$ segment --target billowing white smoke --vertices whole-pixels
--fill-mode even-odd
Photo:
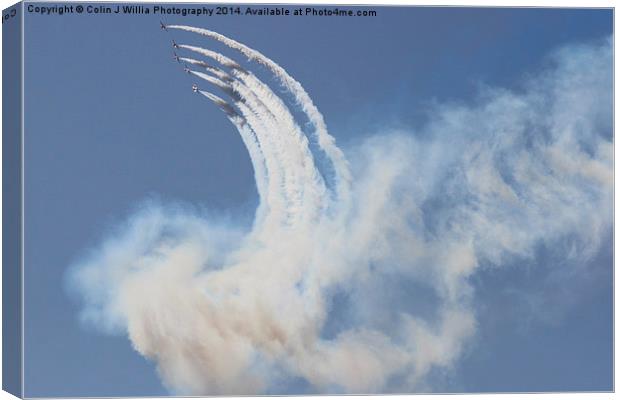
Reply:
[[[176,394],[230,394],[277,393],[291,389],[287,382],[302,380],[317,392],[367,393],[420,390],[430,369],[451,367],[476,331],[476,315],[471,302],[475,295],[468,279],[482,268],[502,267],[514,260],[534,258],[536,246],[559,249],[574,263],[585,264],[610,237],[612,214],[612,58],[610,42],[568,47],[553,55],[554,66],[525,84],[521,93],[486,88],[472,106],[438,106],[423,132],[387,132],[363,139],[348,151],[351,169],[325,128],[320,115],[301,87],[287,81],[315,125],[326,153],[331,154],[337,175],[336,187],[329,187],[316,168],[305,136],[282,101],[265,84],[230,60],[212,52],[207,55],[230,67],[231,82],[220,81],[238,97],[228,104],[216,95],[202,93],[225,111],[244,139],[254,165],[261,202],[253,227],[241,227],[171,206],[147,204],[122,227],[71,269],[71,281],[84,297],[83,318],[104,330],[128,334],[136,351],[155,361],[165,385]],[[209,35],[271,67],[281,80],[292,79],[281,67],[245,46],[215,33]],[[389,295],[404,289],[408,302],[395,301]],[[202,29],[168,26],[203,33]]]

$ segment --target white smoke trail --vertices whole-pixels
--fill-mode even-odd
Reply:
[[[188,72],[215,85],[236,99],[235,104],[239,109],[256,134],[262,149],[270,152],[271,156],[266,160],[274,160],[270,167],[277,180],[282,178],[282,183],[274,186],[273,190],[283,193],[285,204],[278,207],[282,214],[286,214],[289,221],[293,222],[295,215],[301,208],[301,202],[300,193],[304,184],[296,172],[299,168],[299,163],[292,159],[290,154],[285,147],[282,136],[278,134],[278,126],[270,115],[253,96],[238,85],[234,89],[232,84],[228,84],[215,77],[196,71],[191,70]],[[276,164],[279,168],[275,172]]]
[[[292,196],[294,205],[291,211],[292,215],[292,223],[311,221],[317,217],[325,202],[323,198],[325,191],[324,184],[317,172],[307,142],[287,109],[282,109],[269,97],[259,97],[254,90],[239,81],[235,80],[231,84],[233,88],[241,97],[251,109],[256,111],[264,120],[268,120],[273,134],[283,152],[283,156],[286,160],[285,168],[294,175],[296,183],[295,192]]]
[[[186,49],[198,53],[215,60],[219,63],[229,68],[239,69],[242,67],[238,63],[231,59],[219,53],[206,49],[194,46],[188,45],[177,45],[178,48],[182,49]]]
[[[331,162],[336,174],[337,189],[339,200],[345,204],[349,202],[351,175],[347,161],[341,150],[336,146],[334,137],[329,134],[323,117],[301,84],[288,74],[285,69],[261,53],[245,45],[216,32],[205,29],[181,25],[168,25],[166,29],[177,29],[195,33],[214,39],[240,52],[251,60],[256,61],[270,69],[295,98],[314,126],[319,147],[323,150]],[[225,61],[221,63],[226,65]]]
[[[309,147],[307,139],[295,121],[289,109],[279,97],[265,84],[253,74],[240,68],[236,68],[231,71],[238,81],[222,71],[217,76],[229,82],[237,94],[247,102],[251,110],[257,113],[257,117],[269,126],[273,133],[281,132],[276,139],[281,148],[286,147],[286,152],[279,157],[284,158],[290,157],[294,159],[286,163],[285,170],[294,181],[299,183],[295,185],[286,185],[292,190],[295,186],[295,193],[288,194],[293,204],[289,207],[292,223],[313,221],[326,206],[326,188],[322,178],[315,166]],[[195,46],[190,46],[189,50],[208,56],[217,62],[221,61],[229,65],[237,63],[219,53]],[[209,65],[199,60],[188,59],[193,65]],[[307,206],[301,207],[302,200]],[[180,48],[186,48],[186,45],[179,45]],[[309,205],[314,203],[315,207]]]
[[[233,87],[238,88],[243,91],[246,86],[273,114],[283,131],[283,135],[288,135],[292,136],[293,148],[300,152],[298,162],[305,176],[304,197],[305,204],[313,204],[314,208],[306,207],[307,215],[302,217],[307,221],[313,221],[327,205],[326,202],[326,189],[324,181],[315,166],[313,157],[310,151],[308,141],[298,125],[294,120],[290,111],[284,103],[269,87],[250,72],[234,70],[233,73],[241,81],[233,82]]]
[[[273,158],[277,161],[280,167],[279,174],[282,175],[282,187],[279,189],[283,191],[286,203],[281,213],[286,215],[287,224],[294,222],[295,214],[300,209],[300,193],[302,184],[296,171],[296,166],[289,155],[286,152],[286,145],[281,139],[277,131],[277,127],[274,121],[254,103],[246,98],[243,98],[243,100],[235,103],[253,127],[259,138],[262,147],[271,149]]]
[[[103,329],[127,334],[137,352],[155,361],[164,383],[173,393],[199,395],[271,393],[276,394],[298,393],[301,385],[310,392],[378,393],[428,390],[426,379],[434,369],[451,369],[478,328],[471,280],[487,268],[515,268],[525,260],[535,260],[541,248],[561,261],[562,269],[553,272],[574,280],[589,272],[590,259],[611,242],[613,177],[611,42],[569,47],[554,55],[555,67],[524,83],[521,93],[490,89],[472,106],[441,106],[430,115],[430,122],[418,136],[407,132],[382,132],[347,150],[353,173],[350,200],[336,205],[342,214],[334,215],[325,210],[315,223],[288,225],[284,169],[282,159],[278,151],[299,151],[281,136],[296,139],[296,132],[281,133],[291,127],[272,95],[240,74],[231,87],[244,94],[235,105],[254,132],[265,161],[270,209],[265,211],[264,229],[258,223],[250,229],[171,206],[147,205],[72,268],[72,285],[84,296],[83,318]],[[302,207],[316,207],[304,198]],[[276,120],[277,135],[269,131]],[[217,103],[224,100],[207,96]]]
[[[294,192],[294,184],[291,180],[290,174],[287,174],[285,163],[280,156],[284,150],[274,142],[270,136],[268,128],[260,117],[255,113],[244,103],[240,101],[234,103],[257,136],[257,140],[263,152],[266,161],[269,186],[267,193],[266,202],[268,210],[267,223],[267,227],[279,226],[287,221],[290,208],[291,198],[291,192]]]
[[[233,107],[227,102],[223,99],[216,95],[207,91],[199,90],[197,91],[206,97],[217,105],[224,110],[227,115],[236,114]],[[245,123],[243,119],[241,120]]]
[[[259,144],[254,133],[243,118],[239,115],[236,112],[228,102],[216,95],[207,91],[202,90],[198,90],[199,93],[206,97],[220,107],[227,115],[232,124],[236,127],[248,152],[254,171],[258,194],[260,199],[265,199],[268,182],[266,170],[265,160]],[[264,217],[265,209],[264,211],[265,204],[261,201],[259,204],[259,208],[256,213],[256,219],[260,220]]]
[[[225,82],[220,79],[201,72],[192,70],[188,70],[187,72],[200,78],[212,84],[231,96],[236,96],[235,92],[230,84]]]
[[[291,157],[291,152],[287,152],[287,144],[283,141],[284,135],[278,134],[278,125],[271,115],[260,102],[253,98],[252,94],[246,91],[239,93],[244,87],[237,85],[236,91],[233,86],[207,74],[196,71],[189,70],[190,74],[197,76],[213,84],[231,96],[236,99],[235,104],[241,110],[244,117],[257,135],[262,149],[273,149],[273,163],[270,170],[274,170],[276,164],[280,165],[277,173],[278,179],[282,179],[282,185],[275,184],[272,189],[284,193],[284,203],[276,207],[282,215],[286,215],[289,222],[294,223],[296,216],[301,209],[301,194],[304,183],[300,179],[299,172],[299,163],[294,161]],[[277,198],[274,194],[271,199]],[[245,106],[241,103],[242,98]]]
[[[181,61],[189,64],[201,66],[221,80],[229,82],[232,82],[233,78],[230,75],[216,67],[210,65],[206,62],[190,58],[179,57],[179,61]]]
[[[291,202],[295,201],[298,182],[294,182],[294,177],[291,177],[291,171],[286,166],[292,164],[283,159],[285,151],[280,142],[274,141],[272,133],[274,125],[269,126],[269,120],[242,103],[240,95],[235,91],[231,85],[217,78],[198,71],[188,70],[188,72],[214,85],[237,100],[235,104],[242,114],[244,119],[250,126],[256,136],[259,147],[264,154],[266,165],[267,177],[266,206],[269,211],[268,226],[282,222],[283,218],[288,221],[291,207]]]

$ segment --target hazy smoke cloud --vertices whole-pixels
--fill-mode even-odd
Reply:
[[[283,101],[253,74],[236,67],[236,62],[210,51],[208,55],[228,67],[232,81],[222,83],[234,93],[229,103],[207,92],[202,93],[225,111],[244,139],[254,166],[260,202],[253,227],[242,227],[172,206],[149,203],[71,269],[71,285],[81,293],[84,303],[82,318],[107,331],[128,334],[136,351],[155,361],[166,387],[178,394],[243,394],[279,392],[293,379],[301,379],[318,392],[366,393],[419,390],[431,368],[451,367],[476,331],[476,316],[472,304],[474,292],[468,280],[482,266],[501,268],[517,257],[534,258],[537,245],[557,250],[575,262],[585,263],[610,236],[612,216],[613,156],[612,133],[612,53],[610,41],[564,48],[553,55],[548,69],[525,82],[520,92],[485,88],[471,106],[437,105],[430,122],[422,132],[384,132],[365,139],[343,154],[327,131],[322,118],[301,86],[280,67],[256,51],[215,33],[196,28],[175,27],[207,35],[270,67],[295,95],[315,127],[323,150],[332,158],[336,180],[333,188],[317,169],[306,137]],[[197,47],[179,46],[206,55]]]

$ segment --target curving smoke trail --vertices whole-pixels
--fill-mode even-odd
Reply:
[[[214,75],[218,78],[224,81],[228,82],[232,82],[233,78],[228,74],[220,69],[209,64],[203,61],[194,59],[193,58],[179,57],[179,61],[184,62],[188,64],[200,66],[206,69],[206,70]]]
[[[190,74],[195,75],[213,84],[234,98],[234,103],[256,134],[262,149],[270,153],[266,160],[273,160],[269,167],[273,177],[272,182],[277,184],[270,193],[278,192],[283,199],[284,204],[276,206],[267,200],[267,206],[275,210],[279,210],[277,219],[283,217],[292,222],[296,210],[300,210],[302,200],[300,194],[304,185],[299,175],[299,162],[295,162],[290,155],[295,153],[295,147],[288,146],[287,150],[286,136],[282,135],[272,113],[267,110],[263,103],[244,87],[238,85],[233,89],[232,85],[227,84],[216,78],[200,72],[188,70]],[[276,183],[281,180],[281,185]],[[273,214],[275,219],[275,211]]]
[[[225,82],[219,78],[197,71],[189,70],[188,68],[187,72],[192,75],[194,75],[212,84],[236,100],[239,101],[240,99],[234,90],[231,84]]]
[[[230,104],[223,99],[213,93],[201,90],[197,91],[206,97],[220,107],[225,114],[232,118],[240,117],[238,114]],[[245,125],[246,121],[241,118],[239,121],[241,125]],[[257,151],[261,151],[257,146],[256,149]]]
[[[271,132],[280,131],[280,135],[271,135],[277,142],[281,160],[285,160],[283,174],[288,175],[289,181],[295,181],[284,186],[295,193],[289,193],[290,206],[294,210],[290,213],[291,222],[300,221],[312,222],[319,217],[321,211],[327,207],[326,188],[323,180],[314,163],[307,139],[293,117],[289,109],[279,97],[265,84],[253,74],[239,67],[237,63],[224,55],[210,50],[194,46],[179,45],[179,48],[184,48],[206,56],[231,68],[231,73],[236,79],[227,73],[217,69],[216,76],[229,82],[236,101],[243,100],[262,122],[267,125]],[[208,64],[201,61],[190,59],[194,65]],[[202,79],[210,80],[201,75],[196,74]],[[230,88],[225,88],[226,93],[230,94]],[[214,82],[221,88],[221,82]],[[311,208],[310,204],[316,205]]]
[[[301,84],[288,74],[286,70],[272,60],[261,53],[245,45],[216,32],[205,29],[181,25],[167,25],[166,29],[176,29],[196,33],[216,40],[231,48],[240,52],[251,60],[256,61],[265,66],[279,79],[284,86],[295,98],[315,128],[315,133],[319,146],[325,153],[331,162],[335,171],[336,176],[338,200],[348,205],[350,194],[351,175],[347,160],[342,152],[336,145],[335,140],[328,131],[322,115],[314,104],[312,100]]]
[[[268,66],[287,85],[314,123],[323,149],[330,157],[339,176],[334,189],[321,179],[305,136],[286,105],[265,83],[224,55],[194,46],[178,46],[213,59],[231,70],[215,76],[196,71],[190,72],[231,96],[230,102],[204,90],[196,90],[220,108],[239,131],[253,164],[261,203],[251,228],[172,206],[149,203],[71,268],[71,287],[81,294],[84,304],[81,318],[104,330],[128,335],[137,352],[155,361],[164,384],[175,394],[192,395],[319,392],[342,393],[379,393],[442,389],[428,385],[429,372],[453,368],[478,329],[472,278],[489,268],[510,268],[535,261],[543,249],[563,265],[550,276],[578,281],[588,270],[589,262],[611,239],[613,177],[611,41],[568,47],[552,55],[555,67],[524,83],[522,93],[489,88],[472,106],[438,106],[422,133],[384,131],[348,149],[349,163],[326,130],[321,116],[301,86],[273,61],[237,42],[210,31],[182,26],[167,26],[208,35]],[[340,194],[336,199],[330,197],[331,189]]]
[[[228,118],[238,131],[247,150],[254,170],[256,184],[258,193],[260,198],[264,198],[266,194],[268,179],[267,181],[266,165],[264,156],[261,150],[255,134],[248,125],[246,120],[236,112],[230,104],[218,96],[210,92],[202,90],[198,90],[198,92],[213,102],[226,114]],[[256,213],[256,220],[258,221],[264,217],[265,212],[264,208],[266,204],[260,203]]]
[[[238,63],[231,59],[221,54],[214,51],[194,46],[188,45],[182,45],[176,45],[180,49],[184,49],[199,53],[207,57],[211,58],[215,60],[219,63],[227,67],[237,69],[241,69],[241,67]]]

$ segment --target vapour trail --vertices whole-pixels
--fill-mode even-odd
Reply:
[[[233,98],[235,106],[240,110],[246,123],[249,124],[255,135],[259,148],[262,152],[266,167],[266,178],[267,189],[265,195],[259,202],[267,201],[266,211],[273,214],[272,218],[265,221],[277,220],[275,221],[281,221],[284,215],[288,214],[293,190],[290,174],[285,167],[282,157],[284,149],[272,140],[273,138],[269,133],[268,122],[249,107],[243,105],[239,93],[235,92],[231,85],[217,78],[198,71],[188,70],[189,73],[198,77],[214,85],[226,93]]]
[[[238,114],[230,104],[218,96],[210,92],[202,90],[198,90],[198,92],[213,102],[225,112],[228,118],[238,131],[247,150],[254,170],[255,177],[258,194],[260,199],[264,199],[266,195],[267,185],[268,185],[265,160],[259,144],[253,131],[244,118]],[[256,219],[260,219],[264,213],[263,206],[263,201],[260,201],[256,215]]]
[[[241,82],[262,102],[272,111],[279,124],[283,129],[283,135],[291,136],[296,149],[301,152],[300,162],[308,183],[304,188],[304,198],[307,204],[312,204],[316,207],[307,215],[310,220],[316,218],[323,208],[327,206],[326,201],[326,191],[325,182],[316,167],[313,156],[310,150],[308,140],[299,126],[295,121],[290,111],[286,105],[269,87],[252,73],[248,71],[232,70],[232,74],[240,80],[232,83],[233,87],[242,86]]]
[[[227,102],[218,96],[210,92],[202,90],[197,91],[202,94],[206,97],[212,101],[222,109],[229,116],[233,117],[238,115],[232,106]],[[245,123],[245,121],[242,122]]]
[[[221,70],[221,69],[211,65],[203,61],[194,59],[193,58],[179,57],[179,61],[181,61],[189,64],[194,65],[200,66],[204,68],[209,72],[213,74],[220,79],[229,82],[233,80],[232,76]]]
[[[272,113],[266,107],[252,92],[243,85],[232,83],[234,91],[239,95],[241,100],[261,123],[264,127],[264,131],[263,135],[267,143],[275,148],[285,179],[284,184],[284,188],[287,198],[287,213],[289,216],[289,222],[293,223],[302,209],[302,199],[301,194],[306,184],[301,173],[300,164],[296,159],[296,150],[286,138]]]
[[[194,75],[212,84],[217,87],[224,92],[238,101],[239,99],[238,94],[236,93],[231,85],[218,78],[199,71],[189,70],[188,68],[187,72],[192,75]]]
[[[273,160],[266,154],[267,161],[272,161],[270,171],[276,172],[276,165],[278,165],[277,174],[283,181],[282,186],[277,188],[284,191],[286,213],[290,222],[293,222],[295,214],[301,209],[301,203],[300,193],[304,184],[297,177],[298,164],[291,159],[291,149],[286,150],[286,145],[278,131],[278,126],[269,113],[247,92],[241,93],[237,90],[242,89],[238,86],[236,90],[230,85],[217,78],[201,72],[189,70],[189,73],[217,86],[229,95],[235,100],[235,104],[258,137],[263,150],[272,155]],[[248,107],[239,107],[243,102]]]
[[[251,60],[256,61],[270,69],[295,98],[314,126],[318,144],[330,160],[335,171],[338,199],[346,204],[350,201],[351,174],[347,160],[341,150],[336,146],[334,137],[329,134],[323,117],[302,85],[286,72],[287,71],[275,62],[258,51],[216,32],[201,28],[197,28],[183,25],[167,25],[166,29],[176,29],[196,33],[216,40],[240,52]]]
[[[281,158],[279,156],[280,151],[273,143],[268,134],[268,130],[262,120],[244,103],[239,101],[234,104],[240,111],[242,115],[255,133],[259,144],[263,152],[267,168],[268,186],[266,201],[267,205],[268,221],[276,225],[286,220],[287,210],[289,207],[289,197],[286,190],[287,183],[287,179]]]
[[[217,52],[202,48],[194,46],[188,45],[183,45],[181,44],[176,46],[181,49],[185,49],[199,53],[207,57],[215,59],[219,63],[227,67],[237,69],[241,69],[241,67],[238,63],[231,59]]]
[[[231,86],[246,102],[251,109],[255,110],[265,119],[269,121],[277,140],[284,148],[283,156],[286,160],[286,169],[292,172],[299,183],[295,186],[295,200],[293,204],[293,213],[296,217],[294,222],[310,221],[317,217],[325,202],[323,197],[325,192],[324,185],[315,167],[313,158],[308,146],[307,140],[295,122],[288,109],[280,107],[278,102],[274,100],[275,95],[269,96],[260,96],[261,91],[257,89],[259,84],[265,85],[255,77],[251,82],[252,86],[246,85],[244,81],[235,80],[231,82]],[[247,73],[240,72],[239,75],[247,76]]]
[[[243,96],[265,107],[267,112],[275,118],[277,123],[275,128],[281,132],[284,140],[291,140],[286,136],[292,136],[293,140],[287,154],[300,153],[297,165],[301,166],[306,183],[298,189],[303,191],[303,198],[309,205],[314,203],[315,207],[311,209],[307,207],[303,208],[305,215],[300,217],[304,221],[313,221],[327,205],[325,182],[316,167],[313,156],[310,150],[308,140],[299,126],[296,122],[287,106],[269,87],[252,73],[241,68],[232,68],[231,72],[237,80],[232,79],[230,75],[224,73],[233,88]],[[195,46],[191,46],[190,50],[208,57],[218,62],[222,61],[230,65],[237,63],[217,52]],[[199,60],[189,59],[198,65],[209,64]],[[178,47],[186,48],[183,44]]]
[[[284,163],[284,173],[287,178],[288,197],[290,201],[289,209],[292,223],[304,221],[311,221],[317,218],[320,212],[326,205],[325,195],[326,191],[324,183],[315,166],[312,154],[309,148],[307,139],[295,121],[285,104],[269,87],[250,72],[240,69],[232,69],[232,73],[237,79],[222,71],[216,75],[226,80],[236,94],[246,102],[251,110],[256,113],[258,118],[263,121],[275,136],[279,151],[280,158]],[[218,62],[222,61],[230,65],[236,62],[216,52],[198,47],[192,46],[190,50],[207,56]],[[193,65],[210,65],[199,60],[189,59]],[[196,73],[199,77],[206,79],[204,74]],[[221,82],[215,81],[219,88],[223,87]],[[230,90],[226,87],[225,91],[230,95]],[[303,202],[307,203],[305,207],[301,206]],[[212,83],[214,79],[207,79]],[[178,47],[185,48],[183,44]]]

